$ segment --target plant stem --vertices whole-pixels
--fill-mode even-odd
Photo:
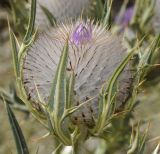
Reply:
[[[84,145],[85,141],[87,137],[88,132],[87,128],[83,125],[83,126],[78,127],[80,128],[80,135],[77,141],[73,146],[73,150],[72,154],[83,154],[87,153]]]

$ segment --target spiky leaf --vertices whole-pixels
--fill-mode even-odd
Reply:
[[[14,137],[17,149],[17,153],[20,154],[29,154],[28,148],[24,137],[21,129],[15,116],[11,109],[7,103],[5,103],[8,116],[10,124]]]

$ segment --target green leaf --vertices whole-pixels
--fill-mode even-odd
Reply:
[[[32,0],[31,4],[31,8],[29,22],[26,35],[25,36],[23,42],[26,43],[29,41],[34,32],[35,17],[36,15],[36,0]]]
[[[100,133],[103,129],[106,124],[106,122],[109,118],[110,114],[112,114],[112,111],[111,110],[114,104],[113,101],[112,101],[115,95],[114,86],[117,80],[117,79],[129,61],[133,55],[133,54],[135,50],[135,49],[136,48],[132,49],[122,62],[117,68],[113,74],[109,82],[108,86],[103,88],[102,93],[101,100],[100,100],[101,102],[99,103],[103,103],[102,112],[101,110],[100,114],[98,118],[98,122],[97,123],[94,131],[98,131]],[[107,99],[106,97],[107,95]]]
[[[160,45],[160,34],[158,34],[153,41],[153,43],[151,45],[149,54],[147,60],[148,64],[151,64],[152,63],[152,59],[154,54],[157,48],[158,49]]]
[[[152,154],[158,154],[159,152],[160,147],[159,149],[160,145],[159,143],[156,148],[153,152]]]
[[[138,128],[135,135],[133,138],[133,133],[131,137],[132,139],[131,143],[132,141],[130,149],[127,151],[127,154],[134,154],[138,153],[136,152],[138,144],[139,136],[139,131]]]
[[[51,25],[51,26],[55,27],[57,24],[56,19],[52,13],[45,7],[41,5],[40,6],[41,8],[45,14]]]
[[[63,49],[59,62],[53,82],[51,91],[48,103],[48,111],[52,125],[54,128],[54,130],[59,139],[66,145],[70,145],[70,139],[69,132],[67,128],[68,124],[67,125],[65,120],[64,124],[67,126],[65,127],[63,127],[61,121],[61,117],[62,119],[65,109],[67,100],[66,93],[67,93],[66,90],[66,71],[68,56],[68,39]]]
[[[57,147],[52,153],[53,154],[60,154],[60,152],[63,146],[64,145],[60,143]]]
[[[117,79],[120,75],[123,70],[133,55],[133,54],[135,51],[135,49],[132,49],[126,57],[118,67],[112,76],[109,83],[107,91],[108,91],[108,97],[107,95],[109,102],[110,102],[112,95],[112,93],[113,87]]]
[[[108,28],[110,28],[111,24],[111,12],[112,4],[113,0],[107,0],[107,3],[106,1],[107,4],[104,4],[107,6],[104,6],[104,12],[103,10],[104,14],[102,20],[103,27],[104,26]]]
[[[142,15],[141,19],[142,19],[140,23],[140,26],[143,30],[143,26],[144,28],[147,24],[149,20],[150,21],[151,18],[154,14],[155,1],[153,0],[152,1],[148,1],[148,3],[147,3],[145,7],[144,4],[143,4],[141,9],[144,9],[144,7],[146,8],[144,13],[142,13]],[[146,3],[146,2],[147,1],[143,2]]]
[[[74,90],[75,76],[74,72],[72,72],[72,73],[68,80],[67,87],[67,100],[66,104],[67,102],[65,109],[68,109],[72,107],[73,100],[74,94]]]
[[[160,35],[158,35],[151,43],[149,47],[148,48],[147,47],[145,51],[141,51],[142,55],[141,53],[140,61],[138,65],[138,67],[140,75],[140,79],[144,80],[142,79],[145,77],[152,67],[152,65],[153,59],[155,55],[154,55],[156,51],[159,47],[160,41]]]
[[[18,53],[17,44],[15,35],[13,33],[10,28],[10,24],[9,26],[9,31],[10,41],[12,49],[12,53],[13,61],[14,68],[16,79],[19,75],[19,68]]]
[[[95,13],[96,18],[100,20],[102,18],[103,14],[103,5],[102,0],[96,0]]]
[[[65,92],[66,90],[65,81],[66,77],[65,75],[67,62],[68,56],[68,40],[64,47],[60,58],[58,66],[56,72],[52,87],[50,97],[48,102],[49,108],[49,109],[51,112],[55,112],[55,113],[57,116],[62,108],[63,108],[64,111],[64,101],[67,101],[63,99],[65,98],[64,90]],[[63,112],[62,110],[61,112]]]
[[[24,37],[25,32],[27,28],[28,14],[28,8],[27,6],[28,2],[24,0],[9,0],[10,6],[11,6],[11,10],[9,9],[10,10],[11,18],[11,22],[13,22],[13,24],[14,28],[18,34],[20,34],[21,37]]]
[[[132,132],[130,140],[130,147],[128,151],[127,150],[127,154],[143,154],[144,152],[145,145],[146,143],[146,139],[147,137],[150,124],[149,124],[144,133],[140,133],[140,126],[138,122],[138,125],[136,129],[134,130],[132,127]],[[135,135],[134,133],[135,131]]]
[[[17,110],[27,113],[29,113],[29,112],[26,106],[25,105],[25,104],[18,96],[14,88],[13,91],[9,92],[4,90],[5,89],[0,89],[0,99],[3,100],[3,98],[4,98],[7,104],[11,105],[11,107]]]
[[[6,100],[4,100],[6,107],[7,112],[10,124],[14,137],[16,145],[17,151],[18,154],[29,154],[28,148],[24,137],[22,131],[14,114],[9,106],[5,101]]]

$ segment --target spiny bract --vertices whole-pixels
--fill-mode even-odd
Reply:
[[[51,87],[60,58],[62,50],[66,41],[69,35],[69,53],[67,71],[66,69],[68,75],[73,70],[76,76],[74,89],[75,93],[73,105],[77,105],[90,99],[94,98],[71,115],[71,118],[74,123],[82,123],[88,126],[93,126],[98,113],[98,95],[100,90],[104,83],[110,79],[112,75],[115,70],[120,64],[127,54],[127,50],[122,44],[121,38],[114,36],[109,32],[102,26],[98,24],[94,24],[90,21],[85,22],[83,21],[79,21],[73,24],[63,25],[56,28],[51,29],[39,34],[38,35],[35,41],[28,50],[24,58],[23,69],[23,81],[25,89],[29,99],[37,108],[41,107],[40,103],[47,103],[50,93]],[[129,95],[131,88],[133,74],[131,65],[131,61],[126,67],[121,74],[118,79],[118,91],[116,99],[117,106],[121,106],[125,102]],[[39,98],[40,95],[41,101]]]

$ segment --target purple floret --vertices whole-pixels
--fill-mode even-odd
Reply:
[[[134,8],[132,7],[131,7],[127,9],[124,14],[124,24],[128,24],[130,21],[133,15]]]
[[[90,24],[86,24],[82,23],[78,25],[73,32],[71,38],[71,42],[75,44],[75,45],[84,44],[88,42],[92,39],[92,29]]]
[[[116,21],[117,24],[123,26],[123,28],[127,26],[130,22],[132,18],[134,11],[134,7],[133,6],[128,8],[124,11],[124,12],[122,16],[117,16]]]

